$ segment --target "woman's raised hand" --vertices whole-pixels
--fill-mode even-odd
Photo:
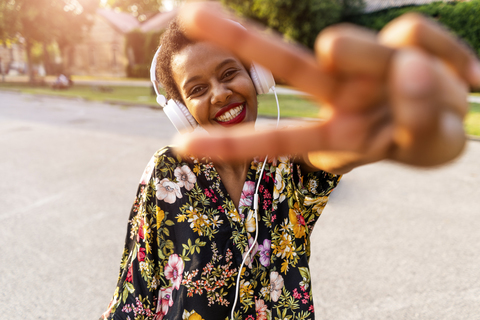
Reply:
[[[351,161],[354,166],[383,159],[389,159],[419,166],[430,166],[447,162],[461,153],[465,142],[463,120],[468,108],[467,98],[469,86],[480,86],[480,64],[469,50],[438,25],[426,18],[413,14],[407,14],[390,23],[378,34],[350,25],[336,25],[325,30],[318,36],[315,46],[315,55],[301,47],[284,42],[280,37],[259,32],[252,29],[246,30],[228,20],[228,16],[218,7],[205,3],[190,3],[182,9],[179,16],[188,36],[198,40],[206,40],[228,49],[245,61],[256,61],[272,71],[275,76],[285,80],[294,87],[309,94],[328,111],[325,121],[300,128],[253,132],[244,130],[240,127],[233,130],[223,130],[216,135],[204,136],[193,135],[181,138],[179,149],[184,152],[217,157],[227,160],[246,159],[257,155],[302,154],[318,155],[338,153]]]

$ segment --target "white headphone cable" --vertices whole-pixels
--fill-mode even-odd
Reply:
[[[252,244],[247,251],[245,255],[239,268],[236,284],[234,303],[232,307],[231,312],[230,320],[234,320],[234,311],[238,300],[240,279],[241,279],[241,274],[246,260],[253,248],[257,242],[258,236],[258,205],[259,200],[258,191],[268,157],[267,154],[263,163],[255,190],[253,202],[254,214],[253,216],[255,220],[255,235],[254,240]],[[275,87],[272,87],[273,93],[274,93],[277,107],[277,120],[276,127],[278,130],[280,119],[280,111],[278,99]],[[248,239],[247,244],[248,246]]]

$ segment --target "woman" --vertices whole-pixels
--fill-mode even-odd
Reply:
[[[275,132],[260,136],[249,134],[239,137],[230,132],[240,124],[253,127],[257,114],[257,104],[255,88],[242,62],[234,55],[210,44],[187,40],[175,23],[163,35],[157,73],[170,98],[183,102],[200,126],[215,133],[210,139],[189,139],[183,149],[214,155],[214,159],[182,156],[169,147],[159,150],[151,160],[141,180],[136,200],[132,209],[118,286],[104,318],[112,319],[281,319],[313,319],[314,315],[309,268],[309,236],[331,193],[339,181],[341,174],[359,165],[387,158],[414,165],[431,166],[451,160],[460,153],[465,142],[462,120],[466,112],[466,83],[477,86],[480,82],[479,62],[441,30],[427,21],[411,16],[398,20],[380,34],[380,40],[361,32],[350,36],[352,29],[331,30],[316,43],[322,63],[331,62],[328,76],[311,56],[232,26],[218,13],[203,7],[191,8],[183,13],[191,37],[208,39],[230,49],[246,59],[255,56],[276,68],[277,73],[311,94],[338,107],[325,124],[299,131]],[[267,149],[272,152],[318,150],[304,155],[276,158],[267,163],[264,174],[260,175],[260,161],[241,161],[254,150],[263,152]],[[258,220],[252,214],[255,201],[253,195],[258,181],[259,209]],[[335,50],[344,43],[354,46],[357,50]],[[227,141],[237,143],[234,153],[225,145]],[[262,140],[254,146],[245,143],[253,138]],[[218,136],[219,129],[229,140]],[[212,145],[212,141],[220,141],[220,146]]]
[[[262,163],[257,160],[231,163],[179,156],[169,146],[158,151],[151,160],[142,178],[129,221],[127,241],[122,260],[119,282],[108,310],[103,316],[109,319],[144,318],[167,319],[227,319],[236,300],[236,290],[239,296],[234,313],[234,319],[274,318],[311,319],[314,313],[308,264],[310,249],[309,237],[315,223],[326,204],[329,195],[341,177],[306,165],[300,158],[281,157],[267,162],[263,176],[259,176]],[[253,127],[257,116],[257,99],[254,85],[247,70],[240,60],[227,51],[207,43],[190,41],[184,36],[176,23],[172,23],[162,37],[157,73],[170,98],[183,102],[200,126],[206,130],[222,128],[226,130],[239,124]],[[253,217],[253,196],[257,181],[259,194],[258,227]],[[238,287],[235,285],[242,260],[245,264]],[[249,247],[253,247],[250,254],[245,256]],[[255,242],[255,232],[258,228],[258,237]]]

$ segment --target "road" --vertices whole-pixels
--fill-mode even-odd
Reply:
[[[113,106],[94,102],[28,95],[0,91],[0,221],[2,228],[0,235],[0,319],[97,319],[107,306],[115,286],[125,233],[128,214],[141,173],[153,152],[171,141],[174,129],[161,111],[146,108]],[[480,291],[480,142],[470,141],[462,157],[452,164],[435,170],[418,170],[385,162],[362,167],[345,176],[331,199],[317,225],[312,240],[312,272],[317,319],[347,320],[456,319],[479,319]]]

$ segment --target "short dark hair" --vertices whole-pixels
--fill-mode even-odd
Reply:
[[[173,78],[172,65],[171,67],[173,56],[177,53],[189,45],[195,43],[195,42],[187,38],[176,20],[174,20],[169,25],[165,32],[162,35],[160,41],[161,50],[157,57],[156,74],[157,78],[165,90],[168,99],[171,99],[183,102],[183,99],[177,86]]]

